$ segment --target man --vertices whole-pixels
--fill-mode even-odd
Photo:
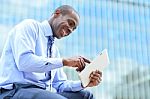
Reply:
[[[75,10],[71,7],[67,5],[63,5],[56,9],[54,13],[50,19],[41,23],[34,20],[29,19],[24,21],[17,25],[11,30],[9,35],[1,57],[0,68],[0,99],[39,99],[67,99],[65,98],[72,99],[94,99],[93,95],[89,92],[82,89],[85,89],[80,81],[71,81],[67,80],[65,73],[64,74],[62,66],[74,67],[79,72],[83,70],[85,66],[85,63],[90,63],[90,61],[82,56],[69,58],[60,58],[60,56],[57,48],[54,44],[54,38],[60,39],[61,38],[67,36],[72,33],[73,30],[78,26],[79,22],[79,16]],[[93,71],[90,76],[90,82],[86,87],[91,87],[96,86],[100,83],[102,75],[100,71]],[[56,92],[51,92],[45,89],[48,87],[56,89]]]

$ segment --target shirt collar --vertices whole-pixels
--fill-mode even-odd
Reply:
[[[53,34],[52,29],[47,20],[46,20],[42,22],[42,26],[44,33],[45,36],[53,36]]]

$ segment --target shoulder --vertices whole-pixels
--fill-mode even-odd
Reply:
[[[37,21],[33,19],[24,19],[22,22],[17,25],[17,28],[18,26],[21,30],[22,28],[26,30],[30,30],[36,32],[38,32],[39,28],[40,22]]]
[[[39,22],[35,20],[31,19],[26,19],[24,20],[17,25],[16,25],[15,29],[17,32],[17,34],[29,35],[34,37],[37,38],[39,33]]]

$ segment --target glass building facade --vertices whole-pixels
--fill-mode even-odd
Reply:
[[[79,26],[72,34],[67,37],[60,40],[56,40],[56,43],[60,51],[61,57],[67,57],[81,55],[90,58],[91,60],[99,54],[102,50],[106,48],[108,52],[110,60],[110,64],[103,72],[103,79],[102,83],[98,86],[93,88],[87,88],[95,94],[96,99],[150,99],[150,37],[150,0],[0,0],[0,41],[1,39],[0,48],[0,56],[4,46],[8,33],[13,27],[20,22],[25,19],[34,19],[40,21],[47,19],[49,19],[54,10],[61,5],[66,4],[73,6],[78,12],[80,16],[80,22]],[[75,80],[79,79],[77,74],[74,69],[64,68],[69,80],[70,79]]]

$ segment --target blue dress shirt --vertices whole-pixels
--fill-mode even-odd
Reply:
[[[63,72],[63,68],[62,60],[60,57],[59,52],[57,48],[54,43],[52,50],[52,56],[51,58],[47,58],[47,44],[48,40],[47,38],[48,36],[52,36],[52,31],[50,26],[47,20],[41,23],[31,19],[27,19],[22,22],[14,27],[10,32],[7,40],[3,50],[0,62],[0,88],[11,89],[14,82],[26,84],[31,83],[44,88],[48,87],[49,83],[52,82],[52,87],[56,89],[58,91],[56,92],[71,91],[78,91],[83,89],[81,86],[81,82],[79,81],[73,81],[67,80],[66,74]],[[46,77],[45,73],[49,71],[51,71],[51,81],[43,80],[47,78]]]

